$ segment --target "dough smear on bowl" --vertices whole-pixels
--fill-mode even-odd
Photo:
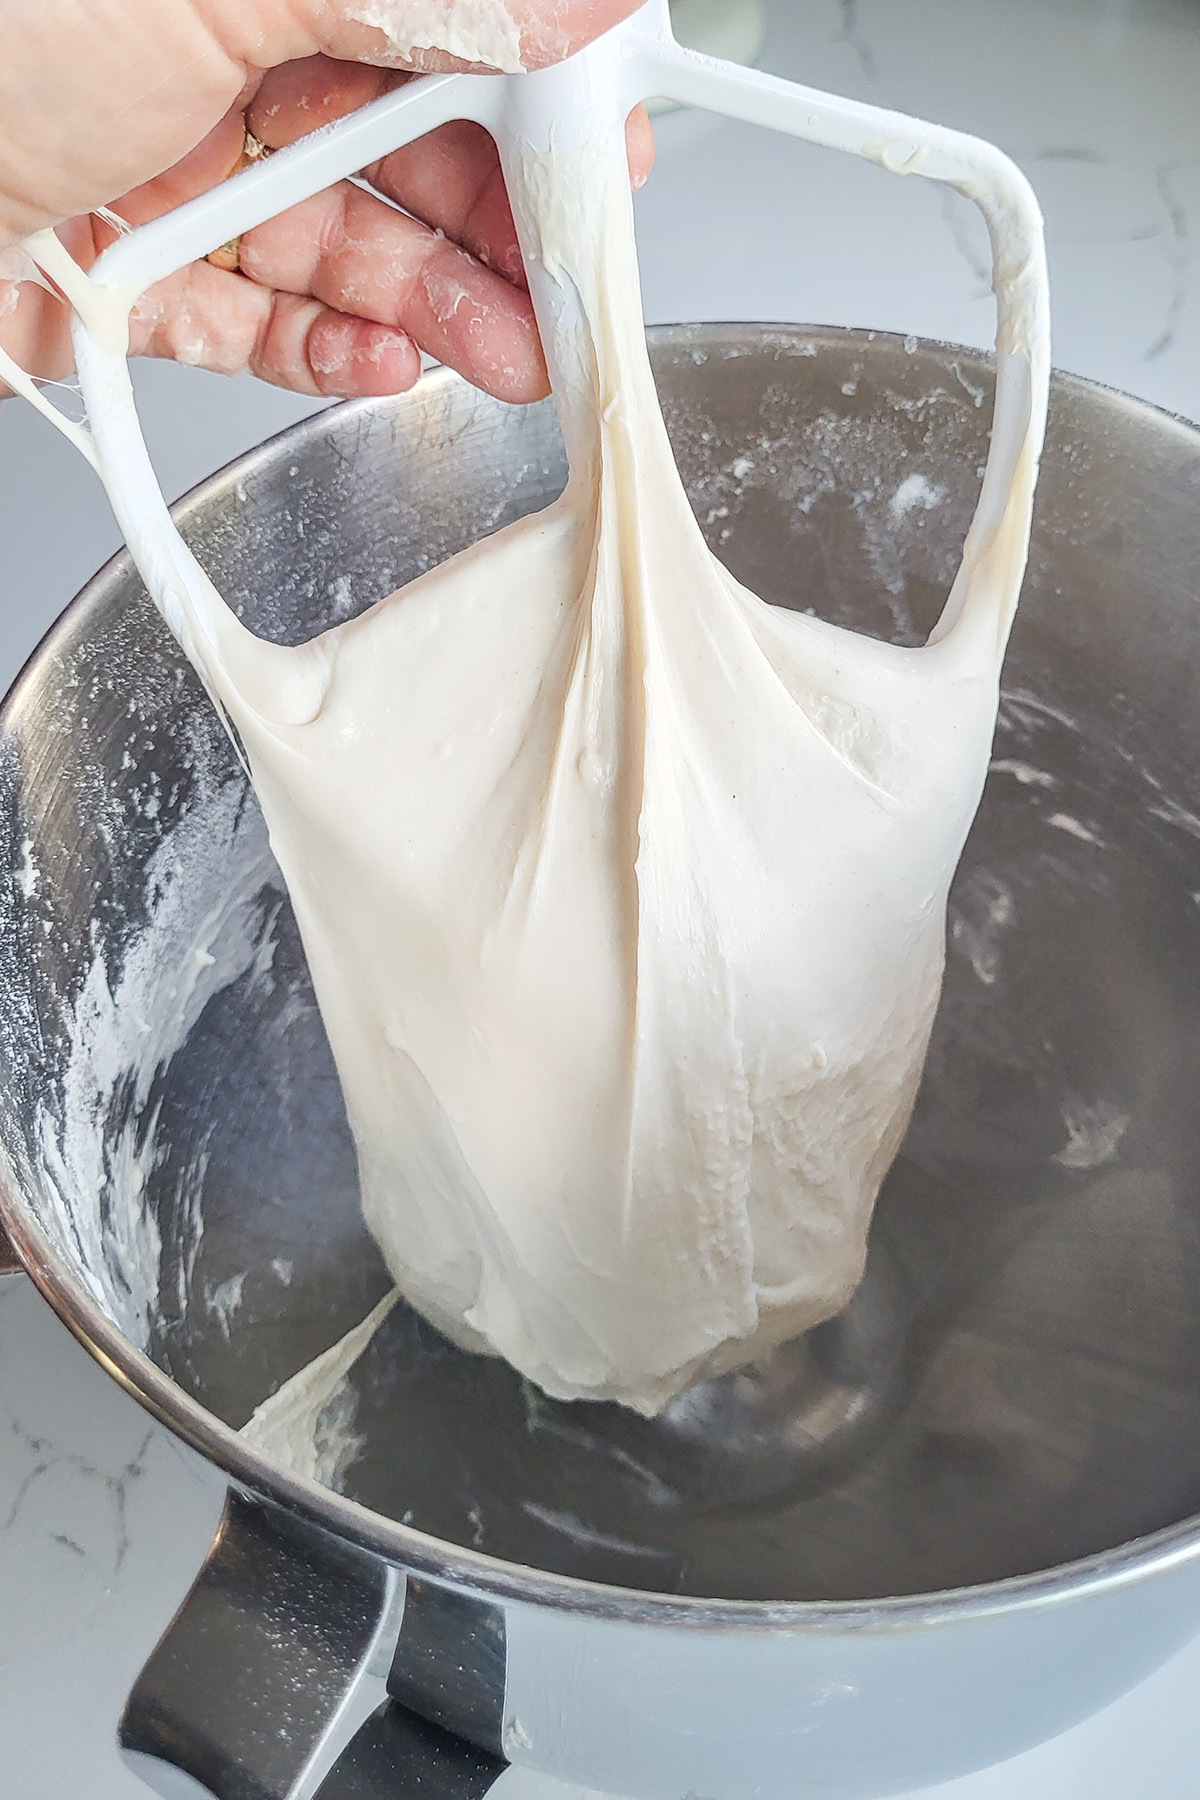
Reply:
[[[500,1354],[554,1397],[615,1399],[650,1415],[689,1382],[753,1359],[839,1310],[859,1280],[872,1204],[909,1119],[941,983],[946,892],[983,786],[995,717],[999,666],[1026,555],[1034,455],[1028,446],[986,529],[975,527],[936,644],[900,649],[761,602],[729,576],[706,548],[673,463],[645,352],[623,139],[527,160],[513,192],[528,243],[577,289],[586,323],[555,389],[573,470],[564,496],[297,650],[260,643],[213,597],[215,635],[203,648],[204,677],[238,729],[298,919],[357,1143],[365,1216],[405,1297],[460,1346]]]

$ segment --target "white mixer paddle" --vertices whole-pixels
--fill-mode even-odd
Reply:
[[[1044,428],[1049,378],[1048,299],[1041,216],[1028,181],[1003,153],[986,141],[877,107],[821,92],[684,49],[672,37],[667,0],[652,1],[566,63],[518,76],[456,75],[423,77],[321,129],[169,213],[120,237],[85,275],[50,229],[36,233],[23,244],[33,261],[61,290],[73,308],[72,332],[87,424],[70,421],[2,350],[0,374],[60,429],[97,470],[147,590],[186,651],[203,664],[202,642],[213,622],[209,580],[171,522],[141,431],[126,359],[130,308],[148,288],[214,249],[449,121],[474,120],[495,137],[515,207],[534,307],[553,378],[572,359],[578,297],[540,262],[521,215],[522,159],[529,153],[580,145],[622,123],[634,104],[656,97],[711,111],[862,157],[895,174],[919,174],[954,188],[977,204],[989,228],[997,313],[997,378],[993,430],[982,488],[958,577],[934,637],[944,634],[959,614],[968,574],[984,557],[1010,504],[1029,508]]]

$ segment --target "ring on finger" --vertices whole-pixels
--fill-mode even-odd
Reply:
[[[241,240],[240,236],[226,242],[208,254],[206,260],[210,265],[227,272],[240,272],[240,246]],[[271,154],[272,150],[247,129],[245,133],[243,146],[237,162],[229,174],[234,175]]]

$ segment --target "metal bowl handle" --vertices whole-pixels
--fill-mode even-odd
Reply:
[[[192,1589],[139,1675],[119,1726],[122,1753],[135,1774],[165,1800],[387,1800],[415,1791],[435,1800],[484,1800],[507,1765],[502,1759],[425,1720],[389,1697],[387,1689],[403,1611],[404,1577],[383,1561],[277,1507],[231,1490],[211,1549]]]

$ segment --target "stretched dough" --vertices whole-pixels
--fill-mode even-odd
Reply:
[[[940,987],[947,888],[981,792],[994,724],[999,664],[1026,553],[1032,473],[1027,452],[993,528],[969,544],[950,628],[922,650],[897,648],[761,602],[731,578],[705,547],[674,465],[646,357],[623,143],[619,134],[584,151],[529,158],[516,196],[528,243],[578,291],[586,326],[557,394],[573,468],[565,495],[297,651],[254,640],[213,595],[214,638],[204,650],[206,680],[237,726],[302,932],[357,1145],[365,1216],[404,1295],[459,1345],[501,1354],[553,1396],[617,1400],[651,1415],[693,1378],[734,1368],[836,1312],[859,1280],[872,1204],[909,1119]]]

